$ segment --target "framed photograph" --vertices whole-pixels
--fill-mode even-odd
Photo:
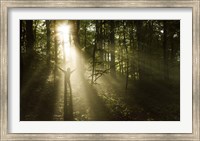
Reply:
[[[199,92],[200,67],[199,30],[200,4],[199,0],[195,1],[130,1],[35,1],[11,1],[1,0],[1,95],[1,124],[0,129],[1,133],[0,140],[134,140],[200,140],[199,127]]]

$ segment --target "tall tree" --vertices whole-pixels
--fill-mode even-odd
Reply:
[[[115,24],[113,20],[111,20],[110,23],[110,35],[111,49],[111,66],[110,64],[111,70],[111,75],[114,77],[116,77],[116,73],[115,62]]]
[[[51,21],[47,20],[45,21],[46,25],[47,33],[46,31],[47,41],[47,47],[46,51],[47,57],[47,63],[49,66],[50,62],[50,37],[51,39],[50,35],[50,31],[51,33],[50,28],[50,22]]]
[[[24,49],[25,45],[23,44],[25,43],[24,38],[25,33],[24,30],[24,21],[22,20],[20,20],[20,73],[21,71],[20,79],[22,80],[23,79],[24,67],[24,56],[23,58]],[[21,80],[20,83],[22,82]]]
[[[123,21],[123,45],[125,49],[126,55],[126,83],[125,87],[127,91],[128,86],[129,76],[129,58],[128,51],[128,47],[126,43],[126,28],[127,24],[126,21]]]
[[[58,60],[58,56],[57,58],[58,54],[57,56],[58,50],[57,52],[58,48],[57,35],[57,29],[56,31],[57,23],[55,19],[54,22],[54,51],[55,49],[54,54],[55,64],[57,64]]]
[[[57,70],[58,58],[58,50],[57,52],[58,48],[57,35],[57,30],[56,26],[57,28],[57,23],[55,19],[53,23],[54,35],[54,61],[56,65],[55,64],[54,73],[54,87],[56,83],[56,74]]]
[[[35,40],[33,32],[33,20],[26,20],[26,38],[27,48],[26,49],[28,58],[27,58],[29,62],[30,65],[31,63],[31,62],[34,56],[33,54],[34,52],[34,42]]]
[[[100,59],[100,64],[101,68],[104,68],[103,62],[104,64],[103,59],[104,54],[103,45],[103,22],[104,21],[100,20],[99,27],[99,45]]]
[[[92,78],[91,82],[93,85],[95,78],[95,73],[96,61],[96,57],[95,59],[96,56],[96,52],[97,46],[98,42],[97,44],[98,40],[98,36],[99,38],[98,31],[98,27],[99,29],[98,25],[98,21],[95,21],[96,32],[95,37],[95,44],[93,49],[92,58]]]
[[[164,79],[167,80],[169,79],[169,75],[168,62],[168,54],[167,50],[168,52],[167,43],[167,37],[168,33],[167,28],[167,21],[163,21],[163,54],[164,68],[163,66],[164,70]]]
[[[138,63],[139,75],[139,79],[142,80],[143,78],[142,74],[143,76],[143,69],[141,61],[142,63],[142,21],[135,21],[136,29],[137,42],[138,52],[138,61],[137,59]]]

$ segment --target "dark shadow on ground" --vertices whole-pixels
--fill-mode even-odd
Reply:
[[[48,121],[52,119],[54,108],[55,90],[56,92],[53,81],[48,81],[48,80],[50,73],[50,68],[44,67],[45,65],[42,64],[45,63],[41,61],[36,66],[36,64],[29,68],[24,74],[19,74],[24,76],[23,78],[25,79],[21,80],[20,93],[20,120],[23,121]]]
[[[157,121],[176,121],[180,120],[180,85],[178,84],[175,85],[170,82],[165,81],[161,80],[157,80],[129,81],[129,86],[127,92],[125,89],[125,81],[122,77],[118,76],[117,78],[113,78],[112,76],[108,75],[102,78],[102,83],[105,86],[101,86],[106,89],[107,89],[106,94],[102,93],[103,96],[109,108],[112,112],[114,116],[114,120],[125,121],[150,121],[148,120]]]
[[[135,90],[136,94],[134,96],[137,103],[143,110],[144,115],[144,119],[140,119],[143,120],[147,120],[166,121],[179,121],[180,119],[180,86],[178,85],[171,85],[169,82],[160,80],[161,81],[140,81],[136,84],[136,88],[138,89]],[[130,105],[130,100],[129,103]]]
[[[68,86],[65,91],[64,102],[64,120],[67,121],[73,121],[74,120],[73,113],[73,108],[72,93],[72,89],[70,92],[69,87],[70,86]]]

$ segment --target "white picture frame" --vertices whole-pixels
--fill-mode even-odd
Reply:
[[[1,84],[1,127],[0,125],[1,133],[1,139],[4,140],[55,140],[117,140],[147,140],[145,139],[154,140],[198,140],[199,138],[199,84],[199,77],[200,73],[199,68],[199,55],[200,57],[199,44],[199,1],[168,1],[170,2],[162,1],[145,1],[147,2],[139,1],[78,1],[58,1],[54,2],[50,1],[6,1],[2,0],[1,3],[1,37]],[[86,7],[92,8],[97,7],[106,7],[110,8],[114,7],[123,8],[128,8],[132,7],[137,8],[143,7],[144,8],[166,8],[164,7],[173,8],[192,8],[193,22],[192,20],[193,29],[192,33],[193,39],[193,43],[192,47],[193,51],[192,58],[193,68],[193,103],[192,101],[193,107],[193,128],[192,133],[186,134],[179,134],[175,133],[170,135],[158,133],[154,134],[139,134],[131,133],[115,134],[98,134],[100,133],[74,134],[69,133],[67,134],[52,134],[46,133],[38,134],[34,133],[22,134],[23,133],[17,134],[9,133],[8,130],[8,91],[9,91],[8,87],[9,81],[8,77],[9,72],[8,67],[8,33],[8,12],[9,8],[17,8],[19,7],[24,7],[28,8],[35,7],[40,7],[44,8],[51,7],[77,7],[75,8]]]

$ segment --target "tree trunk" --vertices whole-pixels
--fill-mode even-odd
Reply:
[[[27,48],[26,46],[27,56],[28,56],[27,59],[29,65],[30,65],[32,61],[34,56],[33,54],[34,40],[35,42],[33,31],[33,21],[31,20],[26,20],[26,34]]]
[[[137,27],[136,33],[137,39],[138,53],[138,64],[139,78],[141,80],[143,80],[143,69],[141,61],[142,63],[142,43],[141,39],[142,27],[142,21],[135,21],[136,29]]]
[[[145,54],[146,58],[146,62],[148,63],[146,63],[148,66],[147,70],[148,69],[147,73],[148,71],[148,76],[152,78],[153,78],[153,71],[152,67],[153,69],[152,63],[152,59],[153,55],[152,52],[152,48],[153,34],[153,21],[149,21],[148,24],[148,39],[147,43],[148,43],[147,51],[149,51]]]
[[[94,82],[95,77],[94,79],[95,76],[95,72],[96,62],[96,57],[95,59],[96,55],[97,43],[98,45],[97,41],[98,43],[98,21],[96,21],[95,25],[96,23],[96,30],[95,43],[93,50],[92,61],[92,78],[91,82],[93,85]]]
[[[164,63],[164,68],[163,66],[164,70],[164,80],[168,80],[169,78],[169,73],[168,70],[169,72],[168,67],[168,56],[167,49],[168,51],[167,46],[167,33],[168,35],[167,30],[167,21],[164,21],[163,24],[163,57],[164,55],[163,59]]]
[[[133,30],[133,26],[134,22],[133,20],[130,24],[130,37],[129,35],[130,41],[130,51],[132,55],[129,57],[131,57],[129,61],[130,61],[130,66],[131,78],[134,79],[135,79],[135,70],[134,55],[134,43]]]
[[[115,24],[113,20],[111,20],[110,23],[110,35],[111,49],[111,66],[110,64],[111,70],[111,75],[114,77],[116,77],[116,73],[115,62],[115,30],[114,32],[115,28]]]
[[[47,33],[46,31],[47,41],[47,48],[46,52],[47,56],[47,64],[49,67],[50,63],[50,31],[51,33],[50,28],[50,22],[51,21],[47,20],[45,21],[46,25]]]
[[[79,34],[80,30],[79,32],[80,26],[80,21],[78,20],[75,21],[76,27],[76,33],[77,39],[77,43],[80,47],[80,38]]]
[[[58,45],[57,40],[57,35],[56,24],[56,20],[54,20],[54,50],[55,48],[54,55],[55,66],[54,71],[54,84],[57,84],[56,83],[56,76],[57,72],[56,74],[57,70],[57,63],[58,65],[57,61],[58,63],[57,53],[57,49]],[[54,86],[55,86],[56,85],[54,85]]]
[[[23,79],[24,69],[24,61],[23,54],[24,42],[23,33],[24,35],[23,29],[24,25],[22,20],[20,20],[20,83],[21,83]]]
[[[102,20],[100,20],[99,29],[99,46],[100,56],[100,60],[101,64],[100,67],[103,68],[104,68],[104,64],[103,55],[103,26],[102,28],[103,24]]]
[[[125,88],[127,91],[129,79],[129,59],[128,50],[128,46],[126,44],[126,25],[127,27],[126,23],[127,24],[124,20],[123,23],[123,46],[125,47],[126,55],[126,83]]]
[[[84,26],[85,30],[84,28],[85,31],[84,32],[84,48],[88,47],[87,46],[87,23],[85,23],[85,28]]]
[[[121,42],[121,34],[119,32],[119,41],[118,39],[119,51],[118,55],[119,61],[119,70],[121,75],[122,73],[122,66],[123,68],[122,63],[123,65],[122,58],[123,60],[122,55]],[[119,29],[118,28],[118,30],[119,30]]]

